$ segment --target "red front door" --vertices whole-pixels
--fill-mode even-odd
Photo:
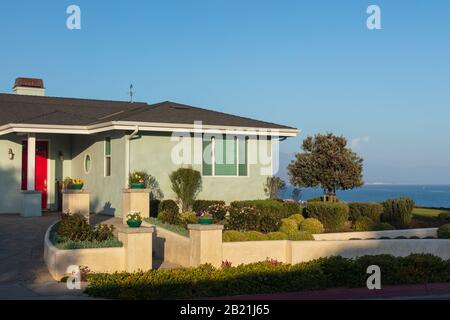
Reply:
[[[47,189],[48,183],[47,178],[48,170],[47,172],[48,150],[48,141],[37,141],[36,144],[35,172],[35,190],[42,191],[42,207],[43,209],[47,208]],[[23,146],[22,157],[22,190],[27,190],[27,141],[23,141],[22,146]]]

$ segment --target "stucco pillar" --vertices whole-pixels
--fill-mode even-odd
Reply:
[[[35,189],[35,169],[36,147],[36,138],[34,134],[28,134],[27,145],[27,190],[30,191],[34,191]]]
[[[139,212],[142,218],[148,218],[150,215],[150,189],[123,189],[123,193],[122,212],[123,223],[126,224],[127,216],[131,211]]]
[[[125,250],[125,270],[128,272],[134,272],[140,270],[147,271],[152,269],[152,239],[153,227],[143,227],[135,228],[123,227],[118,230],[118,237],[121,242],[122,240]]]
[[[202,264],[209,263],[216,267],[220,267],[223,260],[222,237],[223,225],[209,225],[192,224],[188,225],[190,241],[190,266],[194,267]]]
[[[90,211],[90,195],[89,191],[85,190],[62,190],[62,211],[65,213],[75,214],[78,213],[84,216],[89,223]]]

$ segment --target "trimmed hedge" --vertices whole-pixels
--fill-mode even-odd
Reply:
[[[312,234],[319,234],[324,232],[324,227],[322,223],[317,219],[313,218],[306,218],[299,226],[299,230],[308,232]]]
[[[304,231],[296,231],[296,232],[288,234],[288,240],[295,241],[310,241],[315,240],[313,236],[310,232]]]
[[[336,231],[342,228],[348,220],[349,216],[349,208],[347,204],[343,203],[316,202],[309,202],[306,207],[306,213],[308,218],[316,218],[324,225],[325,229],[332,231]]]
[[[192,209],[193,211],[198,212],[201,210],[207,211],[210,206],[219,204],[220,205],[225,206],[225,201],[219,200],[195,200],[193,204]]]
[[[296,221],[298,226],[302,223],[305,219],[302,214],[294,214],[290,216],[289,215],[288,219],[291,219]]]
[[[282,232],[271,232],[267,234],[267,240],[286,240],[288,239],[288,235]]]
[[[228,242],[245,241],[245,234],[242,232],[241,232],[234,230],[228,230],[224,231],[222,236],[223,242]]]
[[[372,231],[374,226],[375,225],[373,220],[366,216],[361,216],[356,219],[352,226],[353,230],[358,231]]]
[[[438,238],[443,239],[450,239],[450,224],[446,224],[439,227],[437,232]]]
[[[385,222],[381,222],[376,224],[372,226],[373,231],[380,231],[395,230],[395,227],[390,224]]]
[[[383,222],[388,222],[394,225],[399,225],[397,226],[405,227],[409,225],[412,219],[414,206],[415,204],[413,199],[407,198],[400,198],[398,199],[389,199],[383,202],[383,211],[382,218]]]
[[[343,258],[339,256],[318,259],[293,265],[283,264],[273,260],[237,266],[229,266],[216,269],[210,265],[204,265],[194,268],[186,268],[167,270],[151,270],[146,272],[105,274],[88,274],[89,285],[85,291],[88,295],[99,298],[136,300],[165,299],[185,299],[266,293],[307,291],[341,287],[365,287],[367,279],[370,275],[366,273],[368,265],[378,265],[383,272],[382,279],[382,285],[417,284],[421,283],[450,282],[450,260],[445,261],[438,257],[426,254],[414,254],[406,257],[395,257],[388,255],[364,256],[354,259]]]
[[[176,225],[179,223],[180,219],[180,215],[178,212],[170,211],[165,211],[163,210],[158,213],[157,219],[165,223],[169,224]]]
[[[383,211],[383,206],[379,203],[369,203],[357,202],[353,202],[348,204],[349,208],[349,216],[352,221],[356,221],[359,217],[366,217],[370,218],[373,222],[380,222],[381,215]]]
[[[297,221],[293,219],[285,218],[286,219],[282,219],[281,225],[278,231],[284,233],[288,235],[296,233],[298,230],[298,226]]]

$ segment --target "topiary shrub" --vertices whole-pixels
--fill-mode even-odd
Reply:
[[[292,241],[306,241],[315,240],[312,234],[308,232],[304,231],[296,231],[296,232],[289,234],[288,235],[288,239]]]
[[[300,231],[304,231],[308,232],[312,234],[319,234],[324,232],[324,227],[322,223],[317,219],[313,218],[307,218],[300,224],[299,229]]]
[[[373,222],[380,222],[381,215],[383,211],[383,206],[379,203],[367,203],[357,202],[353,202],[348,204],[349,208],[349,216],[352,221],[356,221],[359,217],[366,217],[370,218]]]
[[[304,215],[298,214],[294,214],[290,216],[289,215],[288,219],[291,219],[296,221],[298,226],[306,219],[302,216]]]
[[[356,219],[352,226],[353,230],[358,231],[371,231],[374,225],[374,221],[368,217],[364,216],[360,216],[360,217]]]
[[[415,205],[413,200],[409,198],[400,198],[398,199],[389,199],[383,202],[383,211],[382,218],[383,222],[388,222],[392,224],[404,227],[409,225],[412,219],[414,206]]]
[[[193,202],[192,209],[193,211],[198,212],[202,210],[207,211],[210,206],[216,205],[220,205],[225,206],[225,201],[219,200],[196,200]]]
[[[450,221],[450,212],[440,212],[438,216],[440,220],[445,221]]]
[[[244,235],[245,241],[256,241],[267,240],[267,236],[264,234],[260,232],[256,231],[246,231],[248,232],[244,232]]]
[[[439,227],[437,232],[438,238],[443,239],[450,239],[450,224],[446,224]]]
[[[384,222],[380,223],[378,223],[373,225],[372,230],[375,231],[380,231],[395,230],[395,227],[388,223]]]
[[[170,200],[170,199],[168,200],[163,200],[159,205],[159,209],[158,213],[162,211],[168,211],[174,213],[172,214],[177,214],[180,212],[179,208],[177,204],[174,200]]]
[[[179,219],[180,215],[177,211],[176,213],[172,211],[160,211],[157,218],[163,222],[170,224],[175,225],[179,224]]]
[[[194,202],[198,194],[202,188],[202,178],[200,172],[191,168],[179,168],[171,173],[169,176],[171,183],[171,187],[174,193],[176,194],[178,202],[181,203],[182,210],[183,212],[191,210]]]
[[[296,220],[285,218],[286,219],[282,219],[281,226],[280,225],[279,231],[288,235],[295,233],[298,231],[298,225],[296,221]]]
[[[227,230],[223,232],[223,241],[226,242],[245,241],[245,237],[244,233],[234,230]]]
[[[341,229],[345,224],[348,220],[349,216],[349,208],[347,204],[343,203],[314,202],[309,202],[306,207],[306,213],[308,218],[315,218],[319,220],[324,226],[327,230],[334,231]]]
[[[288,239],[288,235],[282,232],[271,232],[267,234],[267,239],[270,240],[286,240]]]

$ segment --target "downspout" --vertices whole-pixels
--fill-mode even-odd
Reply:
[[[125,152],[125,187],[126,189],[129,187],[128,184],[128,179],[130,171],[130,148],[131,140],[137,135],[139,131],[139,127],[136,125],[135,129],[130,135],[126,137]]]

